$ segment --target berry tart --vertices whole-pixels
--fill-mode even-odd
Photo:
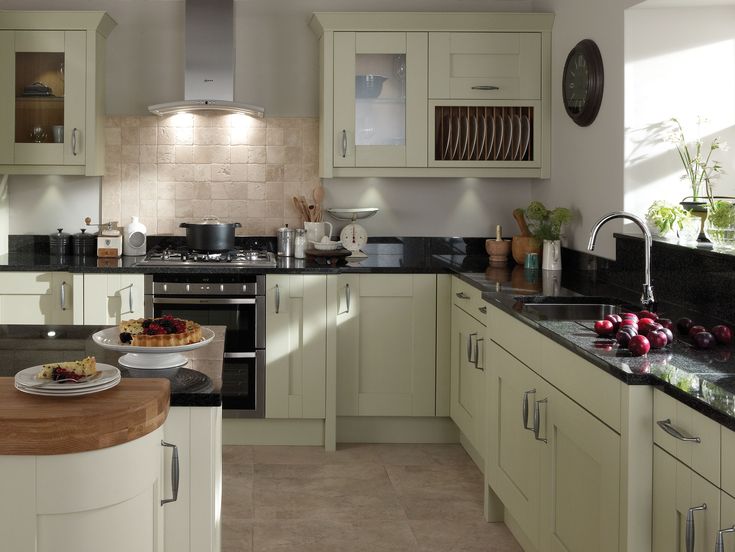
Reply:
[[[95,357],[87,357],[81,360],[44,364],[40,373],[36,375],[36,379],[47,379],[51,380],[70,379],[78,380],[90,377],[97,373]]]
[[[119,326],[121,343],[145,347],[161,347],[178,346],[196,343],[202,340],[201,327],[196,322],[175,318],[170,315],[165,315],[159,318],[152,318],[122,321]]]

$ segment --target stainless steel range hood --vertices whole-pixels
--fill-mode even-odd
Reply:
[[[157,115],[163,115],[182,112],[213,110],[244,114],[255,117],[264,117],[264,108],[234,101],[234,11],[233,0],[186,0],[185,54],[186,60],[184,100],[152,105],[148,107],[149,111]]]

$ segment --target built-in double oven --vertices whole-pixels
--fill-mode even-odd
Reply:
[[[252,274],[215,274],[165,273],[153,275],[146,292],[146,317],[170,314],[178,318],[192,320],[206,326],[218,325],[227,327],[223,364],[222,387],[223,415],[229,417],[265,417],[265,276]]]

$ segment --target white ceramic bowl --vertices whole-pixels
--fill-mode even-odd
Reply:
[[[315,250],[330,251],[339,249],[343,246],[340,241],[330,241],[326,242],[316,241],[311,242]]]

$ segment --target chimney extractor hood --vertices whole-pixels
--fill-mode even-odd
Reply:
[[[186,0],[185,11],[185,55],[186,59],[184,100],[158,104],[149,106],[149,111],[157,115],[163,115],[181,112],[212,110],[240,113],[255,117],[264,117],[264,108],[234,101],[234,13],[233,0]]]

